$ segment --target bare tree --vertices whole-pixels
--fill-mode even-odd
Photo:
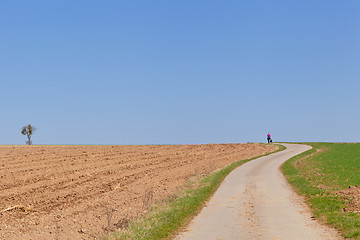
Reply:
[[[36,129],[37,128],[35,128],[30,124],[28,125],[23,127],[21,133],[22,134],[27,136],[28,140],[26,143],[29,145],[31,145],[32,144],[31,137],[33,133]]]

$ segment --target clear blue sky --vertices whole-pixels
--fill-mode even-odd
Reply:
[[[30,123],[39,129],[33,136],[33,144],[177,144],[245,142],[264,142],[269,131],[277,141],[360,141],[360,13],[360,0],[337,1],[329,0],[279,1],[275,0],[239,1],[184,0],[180,1],[78,1],[0,1],[0,70],[1,92],[0,96],[1,116],[0,144],[24,144],[26,140],[20,133],[22,125]]]

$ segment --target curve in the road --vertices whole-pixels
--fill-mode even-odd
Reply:
[[[311,148],[310,146],[299,144],[283,144],[287,149],[249,162],[236,169],[227,177],[214,195],[202,210],[198,216],[194,219],[187,229],[176,237],[177,240],[233,240],[237,239],[250,240],[276,240],[280,239],[287,240],[322,240],[341,239],[335,230],[321,224],[314,220],[310,212],[303,199],[294,193],[292,189],[280,171],[280,166],[287,160]]]

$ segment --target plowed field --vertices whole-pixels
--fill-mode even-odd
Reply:
[[[0,146],[0,239],[93,239],[101,235],[106,231],[122,227],[127,220],[141,216],[151,203],[169,198],[190,178],[197,175],[203,175],[228,165],[233,162],[263,154],[273,151],[276,147],[272,145],[254,144],[208,144],[206,145],[157,145],[133,146]]]

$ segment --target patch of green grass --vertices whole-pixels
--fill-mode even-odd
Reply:
[[[347,238],[360,239],[360,218],[358,214],[350,212],[344,212],[343,210],[347,205],[346,200],[336,195],[336,191],[343,190],[354,185],[360,185],[360,144],[338,143],[306,143],[314,148],[287,161],[282,167],[283,172],[296,191],[305,196],[306,196],[315,216],[329,224],[342,232],[343,236]]]
[[[197,188],[188,187],[178,196],[160,205],[153,207],[143,218],[133,221],[125,231],[118,233],[114,233],[102,239],[115,240],[147,240],[151,239],[154,240],[167,239],[174,235],[181,228],[188,224],[193,217],[200,211],[204,204],[217,189],[226,176],[233,170],[245,163],[259,157],[254,157],[254,158],[241,161],[235,162],[221,170],[213,173],[198,182],[195,182],[191,185]],[[280,148],[274,152],[283,151],[285,147],[281,145],[276,145]],[[272,153],[269,153],[261,156],[265,156]]]

